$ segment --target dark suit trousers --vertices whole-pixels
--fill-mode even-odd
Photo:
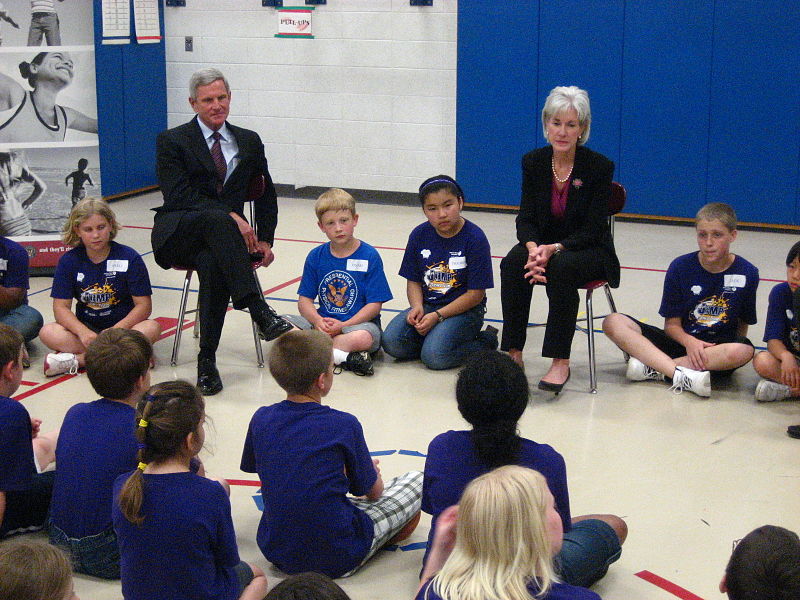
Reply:
[[[590,281],[603,278],[605,271],[602,250],[595,248],[575,251],[565,250],[551,257],[546,268],[547,282],[545,286],[549,303],[548,315],[542,351],[542,356],[550,358],[569,358],[574,335],[580,298],[578,288]],[[501,262],[501,298],[504,324],[502,335],[501,350],[515,349],[522,350],[525,346],[533,287],[524,276],[528,254],[527,247],[518,243]]]
[[[233,308],[242,309],[261,298],[261,291],[256,284],[246,246],[235,221],[224,211],[187,211],[174,233],[159,251],[160,255],[174,265],[195,268],[199,276],[200,346],[202,354],[213,354],[218,347],[229,300],[233,299]]]

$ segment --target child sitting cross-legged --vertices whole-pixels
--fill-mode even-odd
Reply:
[[[373,375],[373,367],[370,355],[379,349],[381,341],[380,311],[383,303],[393,298],[384,272],[381,257],[374,247],[354,237],[354,230],[359,217],[355,210],[355,199],[343,189],[334,188],[323,193],[316,202],[315,209],[319,227],[330,241],[313,249],[307,256],[299,289],[298,308],[301,316],[282,315],[298,329],[316,329],[332,337],[334,363],[358,375]],[[318,310],[313,303],[315,298],[319,299]]]
[[[270,373],[287,394],[287,400],[257,409],[250,423],[242,453],[241,470],[258,474],[262,485],[264,508],[257,534],[257,543],[265,557],[282,571],[291,574],[315,570],[331,577],[350,575],[386,544],[404,539],[411,534],[419,519],[423,473],[412,471],[383,484],[377,460],[371,458],[360,423],[353,415],[322,405],[322,399],[330,391],[333,381],[332,342],[330,336],[315,330],[295,331],[284,334],[275,341],[269,355]]]
[[[150,362],[153,352],[151,344],[143,334],[134,330],[112,328],[101,332],[86,351],[86,369],[89,380],[100,399],[73,405],[66,413],[56,449],[57,472],[54,484],[50,521],[50,541],[64,549],[71,558],[74,571],[106,579],[119,579],[119,551],[111,515],[113,485],[117,477],[136,468],[138,444],[135,434],[135,406],[150,385]]]

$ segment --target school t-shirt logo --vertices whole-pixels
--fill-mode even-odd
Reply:
[[[690,320],[699,328],[712,328],[717,325],[727,323],[730,319],[730,304],[725,292],[720,296],[714,295],[704,299],[697,304],[691,314]]]
[[[458,280],[457,271],[451,268],[447,261],[443,261],[427,266],[423,278],[424,284],[430,292],[444,295],[451,290],[459,287],[463,284]]]
[[[95,283],[80,291],[80,301],[86,305],[90,309],[98,311],[109,308],[114,305],[119,303],[119,299],[116,296],[115,290],[113,286],[107,282],[102,285]]]
[[[321,281],[319,294],[320,302],[324,310],[331,314],[347,314],[352,309],[357,298],[358,292],[357,286],[355,281],[351,275],[345,271],[337,270],[328,273]]]

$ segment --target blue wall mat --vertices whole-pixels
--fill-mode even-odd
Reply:
[[[798,212],[798,157],[800,153],[800,3],[771,1],[753,3],[746,1],[716,2],[712,80],[709,167],[707,179],[708,200],[726,201],[734,205],[741,221],[800,224]]]
[[[624,212],[634,213],[691,217],[706,200],[705,177],[707,165],[710,77],[712,50],[713,4],[704,0],[681,2],[670,0],[650,0],[644,3],[632,3],[626,8],[622,108],[622,157],[618,176],[628,189],[628,201]]]
[[[620,99],[622,88],[622,68],[624,17],[624,2],[620,0],[565,0],[560,2],[540,2],[540,17],[539,58],[537,109],[530,117],[535,119],[537,127],[535,139],[530,140],[529,150],[546,144],[541,125],[541,111],[549,91],[557,85],[575,85],[589,91],[593,119],[588,147],[604,154],[618,165],[614,176],[619,179],[620,131]]]
[[[460,2],[458,19],[457,116],[456,151],[456,166],[457,176],[469,202],[487,204],[518,204],[520,191],[520,159],[525,152],[533,147],[536,131],[536,101],[538,94],[536,83],[538,35],[538,1],[520,0],[513,2]]]
[[[95,44],[95,58],[99,128],[100,158],[103,181],[103,195],[108,196],[131,191],[156,184],[154,139],[157,133],[166,128],[166,76],[164,43],[152,44],[102,45],[102,12],[100,0],[94,0]],[[161,31],[163,36],[163,8],[160,1]]]

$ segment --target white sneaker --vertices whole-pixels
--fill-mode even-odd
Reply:
[[[77,374],[79,367],[78,361],[75,355],[71,353],[50,353],[46,355],[44,362],[44,372],[45,376],[50,377],[67,373],[72,374]]]
[[[692,392],[701,397],[709,397],[711,392],[710,379],[710,371],[698,371],[683,367],[676,367],[673,377],[673,382],[671,388],[675,394],[679,394],[686,390]]]
[[[664,380],[664,375],[646,365],[634,357],[630,357],[627,366],[626,376],[628,380],[633,381],[653,380],[662,381]]]
[[[762,379],[757,385],[755,392],[755,399],[760,402],[769,402],[786,399],[792,397],[791,391],[790,387],[770,380]]]

